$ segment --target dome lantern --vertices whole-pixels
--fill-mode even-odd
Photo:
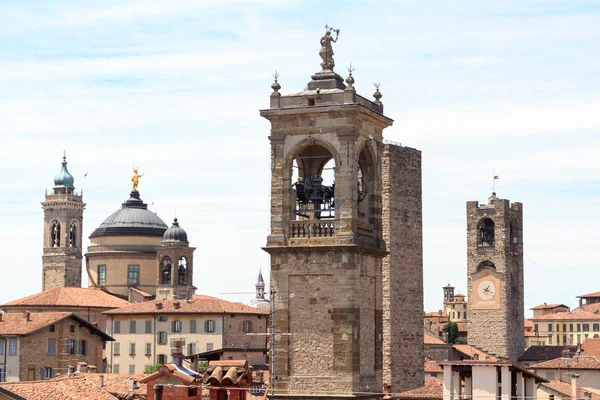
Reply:
[[[186,231],[182,228],[179,225],[177,218],[174,219],[172,226],[168,229],[167,229],[163,235],[162,246],[189,246],[189,244]]]

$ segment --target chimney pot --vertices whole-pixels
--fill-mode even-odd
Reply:
[[[104,375],[99,375],[99,384],[100,388],[103,388],[104,386]]]
[[[161,303],[163,302],[157,302],[156,304],[156,308],[158,309],[162,309],[163,304]]]

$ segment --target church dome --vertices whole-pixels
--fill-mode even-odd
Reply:
[[[74,179],[72,175],[68,172],[67,167],[66,156],[63,156],[62,167],[59,173],[55,176],[54,181],[55,186],[53,187],[56,189],[64,188],[69,189],[74,189]]]
[[[163,220],[154,213],[147,209],[147,204],[140,199],[139,192],[132,191],[129,199],[123,203],[121,208],[106,219],[90,236],[90,238],[108,236],[141,236],[162,237],[168,227]]]
[[[185,245],[185,246],[189,245],[186,231],[182,228],[179,225],[177,218],[175,218],[171,227],[164,232],[163,236],[162,245],[165,246]]]

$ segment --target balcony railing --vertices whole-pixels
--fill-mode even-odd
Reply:
[[[312,238],[333,237],[335,236],[335,220],[309,220],[299,221],[295,220],[288,223],[288,238],[301,238],[308,239]]]

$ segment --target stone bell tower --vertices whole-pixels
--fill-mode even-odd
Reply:
[[[67,169],[66,156],[63,156],[61,169],[54,179],[54,187],[52,193],[46,193],[45,201],[41,203],[44,211],[44,227],[42,265],[43,272],[42,289],[44,291],[57,287],[81,287],[82,265],[82,234],[83,212],[86,205],[82,200],[82,193],[75,194],[74,179]]]
[[[468,344],[479,347],[488,352],[515,362],[524,353],[524,308],[523,247],[523,208],[521,203],[500,199],[493,193],[486,204],[479,205],[477,201],[467,201],[467,244],[468,294]]]
[[[187,235],[184,229],[180,227],[177,218],[175,218],[171,227],[165,231],[161,245],[157,250],[157,289],[156,296],[157,300],[164,299],[187,299],[194,293],[195,289],[193,285],[193,253],[195,248],[189,246]]]
[[[272,300],[275,304],[274,393],[277,398],[311,398],[318,394],[341,399],[355,397],[360,393],[382,391],[382,260],[387,254],[382,225],[382,186],[383,130],[394,122],[384,115],[379,90],[373,102],[356,94],[351,69],[345,85],[342,78],[334,72],[331,43],[335,41],[329,31],[321,40],[322,71],[313,75],[305,91],[282,96],[276,74],[269,109],[261,110],[259,114],[271,122],[271,222],[265,250],[270,254]],[[359,395],[365,398],[378,398],[382,395]]]

